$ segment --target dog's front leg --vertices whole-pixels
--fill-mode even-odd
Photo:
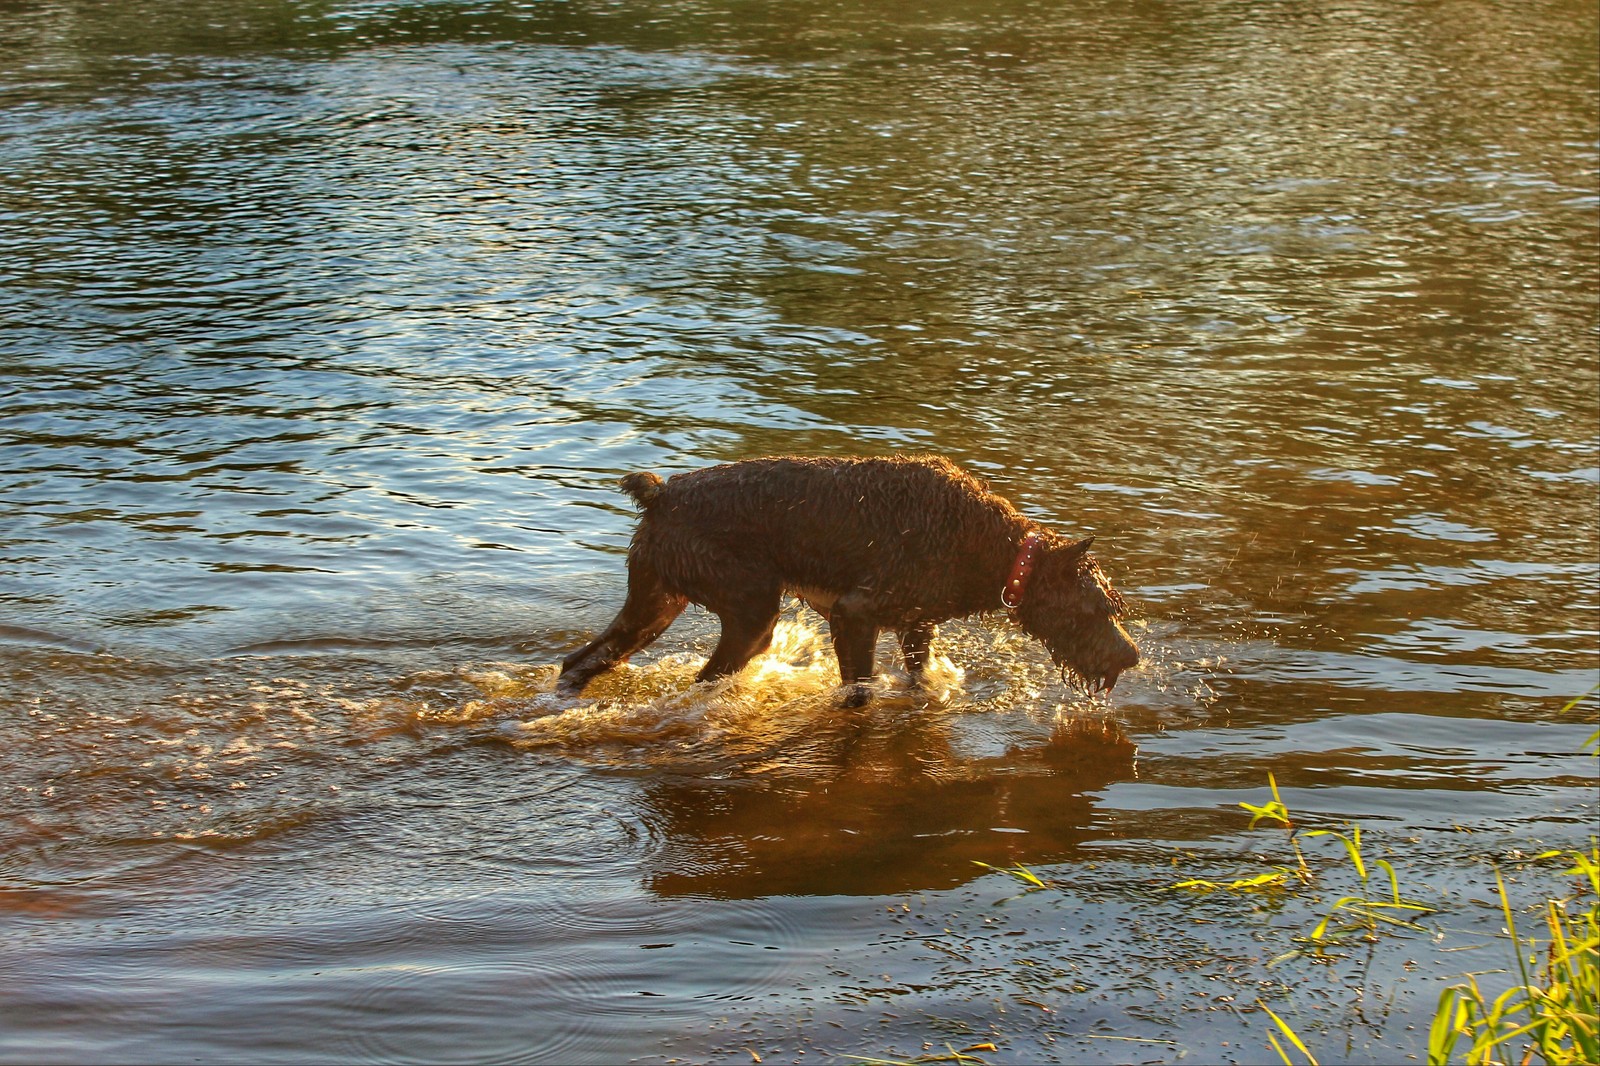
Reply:
[[[913,684],[921,685],[931,649],[931,643],[937,632],[936,626],[933,622],[920,621],[912,624],[900,632],[899,638],[906,670]]]
[[[855,590],[840,597],[834,604],[828,616],[829,627],[839,664],[842,684],[852,686],[845,699],[845,707],[859,707],[867,703],[871,695],[869,684],[875,674],[874,655],[879,628],[867,619],[870,603],[864,590]]]

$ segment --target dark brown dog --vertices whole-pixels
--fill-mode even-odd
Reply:
[[[1120,673],[1138,662],[1140,652],[1116,619],[1125,606],[1088,551],[1093,537],[1071,542],[1022,517],[1009,502],[944,458],[926,456],[854,459],[781,457],[743,461],[675,475],[665,483],[653,473],[629,473],[620,482],[644,512],[628,552],[629,588],[622,611],[598,638],[564,659],[558,689],[575,695],[592,679],[658,638],[690,601],[705,606],[721,619],[721,638],[696,680],[710,680],[734,673],[769,646],[784,592],[795,594],[827,619],[851,706],[867,701],[878,633],[885,628],[897,631],[909,675],[920,679],[938,622],[1006,607],[1023,629],[1042,641],[1057,664],[1091,690],[1110,690]]]

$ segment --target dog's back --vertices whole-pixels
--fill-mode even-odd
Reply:
[[[645,511],[632,548],[672,589],[702,603],[707,590],[731,582],[776,581],[783,586],[840,592],[869,585],[911,608],[955,597],[972,577],[967,571],[980,543],[1011,539],[1025,522],[1006,500],[941,456],[854,458],[781,457],[741,461],[675,475],[664,483],[651,474],[629,474],[622,485]],[[995,582],[994,574],[980,575],[985,592]]]

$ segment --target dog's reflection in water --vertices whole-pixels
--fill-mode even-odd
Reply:
[[[1134,774],[1135,747],[1112,721],[1098,716],[1065,719],[1037,746],[1015,748],[987,757],[963,757],[951,747],[949,720],[899,715],[886,729],[881,719],[859,715],[833,732],[831,755],[838,760],[832,773],[822,772],[820,752],[810,751],[804,771],[758,773],[716,780],[663,776],[644,785],[645,800],[665,842],[649,862],[648,886],[659,894],[743,898],[780,894],[880,894],[953,887],[983,873],[978,865],[1043,864],[1072,861],[1085,841],[1108,835],[1095,821],[1095,792]]]

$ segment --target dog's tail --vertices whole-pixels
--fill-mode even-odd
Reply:
[[[634,472],[623,476],[619,482],[621,489],[631,497],[641,509],[647,509],[662,491],[664,483],[660,477],[651,472]]]

